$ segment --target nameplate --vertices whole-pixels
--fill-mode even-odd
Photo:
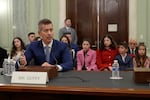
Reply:
[[[46,84],[47,81],[48,83],[48,77],[47,72],[26,72],[20,71],[22,72],[19,71],[14,72],[12,74],[11,83],[13,83],[17,84],[15,83],[20,84]]]

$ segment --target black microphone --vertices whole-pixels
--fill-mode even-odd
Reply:
[[[51,47],[51,54],[55,62],[55,65],[58,65],[58,61],[55,56]]]

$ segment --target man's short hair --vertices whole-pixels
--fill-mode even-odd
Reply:
[[[138,44],[137,43],[136,39],[132,38],[129,40],[129,44],[132,43]]]
[[[28,37],[31,35],[35,35],[35,33],[34,32],[30,32],[29,34],[28,32]]]
[[[72,20],[70,18],[66,18],[64,21],[66,22],[68,20]]]
[[[48,19],[43,19],[39,21],[38,26],[38,31],[42,30],[41,29],[41,25],[45,24],[43,25],[52,24],[52,21]]]
[[[120,42],[119,46],[123,46],[124,48],[128,49],[128,45],[126,41],[122,42]]]

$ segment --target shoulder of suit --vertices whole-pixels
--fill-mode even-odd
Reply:
[[[71,31],[72,29],[75,33],[76,32],[75,29],[71,27]]]
[[[68,46],[64,43],[55,39],[53,39],[53,45],[60,47],[66,47]]]
[[[116,58],[120,58],[121,56],[119,53],[117,56],[116,54]]]
[[[66,29],[66,27],[62,27],[62,28],[59,29],[62,30]]]
[[[34,42],[30,43],[29,47],[32,48],[38,47],[42,46],[42,41],[32,41]]]
[[[74,30],[76,30],[72,27],[69,27]]]
[[[37,44],[42,43],[41,39],[40,41],[35,41],[31,42],[31,46],[32,45],[35,44],[33,45]]]
[[[131,58],[129,59],[133,59],[128,53],[126,57]]]
[[[6,49],[0,47],[0,51],[4,51],[4,52],[8,50],[4,50]]]

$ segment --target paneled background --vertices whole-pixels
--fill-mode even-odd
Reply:
[[[128,26],[129,8],[129,4],[128,0],[89,0],[87,3],[86,0],[67,0],[67,4],[66,8],[67,8],[66,14],[67,12],[67,17],[72,19],[74,28],[77,30],[79,40],[78,43],[79,44],[81,45],[82,41],[84,38],[88,38],[91,40],[94,47],[97,46],[96,44],[104,35],[108,33],[112,35],[117,43],[121,42],[122,41],[127,41],[128,43]],[[113,32],[108,31],[108,25],[112,25],[113,24],[117,25],[117,31]]]
[[[11,47],[12,38],[16,36],[21,36],[26,43],[27,43],[27,33],[31,31],[37,32],[37,23],[39,19],[47,17],[51,19],[54,23],[55,35],[56,40],[58,37],[58,32],[59,28],[63,26],[63,21],[66,15],[66,0],[0,0],[0,24],[1,22],[0,29],[0,46],[9,50]],[[150,0],[129,0],[129,15],[128,38],[135,38],[140,42],[145,42],[148,48],[150,47],[149,41],[150,41],[149,36],[150,38],[150,18]],[[96,38],[96,36],[92,34],[90,34],[90,36]],[[94,0],[88,0],[85,2],[90,2]],[[115,1],[113,0],[105,0],[108,1]],[[92,10],[97,9],[92,7]],[[78,20],[76,20],[72,22],[74,23]],[[93,31],[96,28],[92,28]],[[150,52],[149,48],[147,52]],[[94,27],[95,26],[89,25],[90,26]],[[91,8],[93,3],[92,2],[91,6]],[[69,1],[73,1],[75,0],[71,0]],[[86,22],[90,22],[89,20]],[[76,27],[77,29],[77,26],[73,26]],[[78,2],[82,2],[82,0],[81,1]],[[81,17],[81,16],[82,15],[78,16]],[[115,0],[118,1],[120,0]],[[87,5],[82,5],[85,6]],[[78,9],[81,10],[83,9]],[[82,26],[85,27],[87,26]]]

